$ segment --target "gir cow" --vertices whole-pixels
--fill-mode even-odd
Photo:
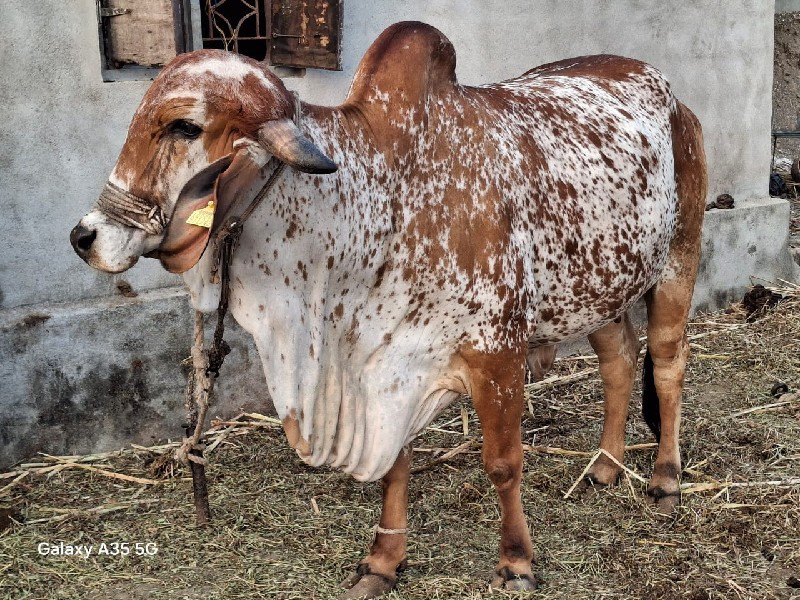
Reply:
[[[553,344],[587,335],[598,357],[605,395],[605,419],[600,446],[622,462],[626,419],[640,347],[627,312],[640,297],[646,300],[648,325],[644,378],[644,415],[660,442],[648,494],[658,510],[669,511],[678,503],[680,400],[688,351],[685,330],[698,265],[706,176],[701,127],[655,68],[636,60],[608,55],[586,56],[544,65],[506,82],[472,87],[457,84],[454,47],[440,31],[419,22],[404,22],[384,30],[362,59],[344,104],[331,108],[300,103],[265,65],[225,51],[202,50],[177,56],[155,79],[134,116],[122,151],[98,204],[72,231],[71,244],[87,264],[106,272],[124,272],[142,255],[159,258],[166,269],[183,275],[196,309],[216,309],[221,287],[211,282],[211,251],[203,253],[222,217],[246,206],[280,162],[289,165],[247,221],[231,263],[230,304],[235,319],[255,340],[272,400],[291,445],[307,464],[336,466],[362,481],[383,480],[383,511],[371,550],[348,581],[343,598],[376,597],[390,590],[406,557],[409,444],[453,399],[469,394],[482,424],[484,467],[498,494],[501,511],[500,555],[492,586],[521,591],[535,587],[532,544],[520,497],[523,457],[520,428],[526,359],[540,372]],[[590,484],[612,485],[621,470],[610,460],[598,460],[586,478]],[[215,201],[212,230],[186,223],[186,215]]]

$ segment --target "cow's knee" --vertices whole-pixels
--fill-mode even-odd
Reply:
[[[497,490],[501,492],[510,488],[519,480],[521,471],[521,464],[517,464],[517,462],[502,458],[489,458],[484,461],[485,469],[488,477]]]
[[[684,381],[685,368],[689,353],[689,345],[684,335],[673,341],[660,341],[656,343],[648,343],[648,349],[653,365],[654,379],[660,397],[665,392],[668,396],[680,393]],[[662,402],[667,398],[661,398]]]
[[[688,355],[688,341],[683,328],[679,331],[675,331],[673,335],[648,335],[647,348],[654,362],[654,366],[667,366],[672,363],[677,359],[685,359]]]

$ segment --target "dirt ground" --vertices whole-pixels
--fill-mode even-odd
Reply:
[[[646,507],[643,484],[630,475],[619,486],[585,497],[563,497],[593,456],[602,423],[601,390],[591,357],[570,357],[556,362],[555,375],[574,377],[528,388],[529,407],[523,425],[526,454],[523,498],[539,559],[534,569],[542,584],[532,598],[746,599],[800,598],[800,397],[789,394],[776,399],[769,393],[776,379],[784,381],[792,391],[800,387],[800,287],[795,296],[752,324],[746,323],[741,308],[697,317],[689,328],[693,350],[686,385],[683,430],[683,502],[674,518],[657,517]],[[288,447],[281,429],[264,416],[242,415],[243,424],[217,423],[210,438],[210,492],[214,521],[207,529],[194,528],[190,484],[181,469],[157,476],[153,465],[168,448],[134,449],[90,457],[53,458],[38,456],[0,479],[0,597],[85,599],[204,598],[335,599],[339,584],[368,548],[379,508],[379,484],[362,484],[332,470],[307,468]],[[488,598],[487,584],[497,553],[499,515],[494,493],[480,465],[480,432],[467,402],[452,407],[416,442],[414,464],[424,470],[411,478],[409,566],[390,599]],[[648,477],[654,456],[651,436],[639,415],[639,399],[635,395],[628,427],[628,444],[646,444],[628,453],[626,463],[635,474]],[[39,544],[92,544],[91,557],[40,555]],[[429,462],[458,446],[464,450],[428,469]],[[112,555],[114,542],[130,544],[128,556]],[[150,485],[121,477],[154,480]],[[102,542],[109,553],[98,555]]]

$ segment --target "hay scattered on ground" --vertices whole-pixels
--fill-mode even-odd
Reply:
[[[683,504],[675,518],[658,517],[645,508],[644,485],[634,476],[624,477],[619,486],[587,496],[563,497],[595,453],[603,415],[601,389],[591,357],[570,357],[557,361],[554,376],[547,384],[527,388],[530,410],[522,425],[527,446],[524,500],[539,559],[535,569],[543,584],[534,598],[800,598],[800,524],[800,402],[797,395],[770,396],[774,381],[782,380],[793,390],[800,388],[800,290],[784,285],[780,292],[786,299],[753,323],[745,323],[745,314],[737,305],[723,313],[698,316],[690,327],[693,356],[688,370],[683,423]],[[215,424],[209,439],[209,478],[213,525],[196,530],[187,474],[168,458],[171,445],[87,456],[62,457],[36,456],[0,478],[0,597],[106,599],[205,598],[329,599],[338,595],[337,585],[366,552],[380,510],[379,484],[362,484],[331,470],[306,468],[288,447],[277,422],[253,413]],[[487,581],[496,558],[499,515],[494,493],[480,466],[480,431],[472,408],[465,402],[451,407],[417,443],[411,489],[409,566],[391,599],[488,598]],[[633,400],[626,465],[634,475],[648,477],[654,456],[651,436],[638,414],[638,401]],[[91,558],[38,555],[38,543],[93,544]],[[96,555],[102,543],[129,542],[129,556]],[[156,544],[156,556],[135,556],[136,542]]]

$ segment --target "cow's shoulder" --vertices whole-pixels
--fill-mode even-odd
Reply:
[[[454,47],[447,37],[436,28],[420,22],[409,21],[395,24],[386,29],[369,48],[359,65],[345,103],[367,107],[378,103],[387,110],[424,104],[427,98],[441,90],[457,86],[455,71],[456,57]]]

